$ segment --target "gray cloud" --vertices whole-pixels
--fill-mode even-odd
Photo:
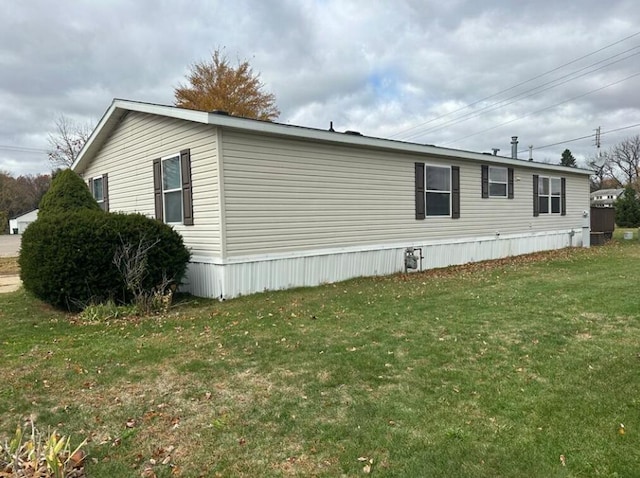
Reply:
[[[276,94],[282,122],[325,128],[331,120],[341,129],[357,129],[367,134],[483,151],[495,146],[508,153],[511,134],[519,135],[523,145],[541,146],[587,135],[600,125],[605,131],[640,122],[640,76],[603,88],[639,72],[639,55],[494,110],[478,110],[516,94],[529,95],[532,88],[640,45],[640,35],[454,114],[444,115],[561,66],[634,33],[640,23],[640,7],[632,0],[614,0],[605,3],[591,0],[561,4],[547,0],[521,2],[454,0],[444,2],[413,0],[383,2],[327,0],[235,1],[45,1],[15,2],[0,0],[3,13],[0,23],[0,169],[17,174],[46,172],[49,167],[45,154],[31,151],[47,148],[46,139],[60,113],[95,124],[114,97],[171,104],[174,87],[183,80],[190,64],[207,58],[213,49],[223,46],[230,59],[249,60],[268,90]],[[595,151],[589,139],[542,150],[538,154],[556,158],[566,146],[583,158]],[[640,131],[636,128],[602,136],[605,146]],[[467,114],[478,115],[463,122],[455,119]]]

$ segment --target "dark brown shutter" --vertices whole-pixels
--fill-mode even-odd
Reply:
[[[460,218],[460,168],[457,166],[451,166],[452,198],[452,218],[455,219]]]
[[[533,216],[535,217],[539,216],[539,176],[537,175],[533,175]]]
[[[102,196],[103,203],[103,210],[106,212],[110,211],[109,210],[109,203],[108,182],[108,174],[106,173],[102,175],[103,189],[103,198]]]
[[[415,163],[415,209],[416,219],[425,219],[425,167],[424,163]]]
[[[561,180],[561,215],[566,215],[566,178],[562,177]]]
[[[159,158],[153,160],[153,168],[154,188],[155,210],[155,216],[157,220],[163,221],[163,199],[162,182],[161,159]]]
[[[489,167],[486,165],[482,165],[481,168],[481,197],[484,198],[488,198],[489,196]]]
[[[512,168],[508,168],[508,199],[513,199],[514,197],[514,169]]]
[[[181,175],[182,179],[183,209],[183,225],[193,225],[194,223],[193,217],[192,196],[191,167],[190,152],[191,150],[187,149],[180,152]]]

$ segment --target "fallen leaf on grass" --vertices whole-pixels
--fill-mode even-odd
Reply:
[[[148,467],[144,469],[141,475],[144,478],[156,478],[157,476],[154,471],[153,468],[149,467]]]
[[[562,466],[566,466],[566,459],[564,455],[562,453],[560,456],[560,461]]]

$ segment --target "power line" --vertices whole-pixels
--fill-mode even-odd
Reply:
[[[639,31],[610,44],[604,46],[599,49],[570,61],[548,71],[493,94],[480,99],[455,110],[450,112],[406,129],[396,132],[388,137],[392,138],[396,137],[402,134],[456,113],[482,102],[495,97],[543,77],[577,62],[589,57],[623,42],[639,35],[640,35],[640,31]]]
[[[594,137],[597,134],[595,133],[589,135],[562,141],[533,148],[534,150],[538,150],[559,145],[573,142]],[[606,131],[600,133],[601,136],[607,134],[637,127],[640,127],[640,122],[635,124],[626,126]],[[529,151],[527,149],[517,152],[522,153]]]
[[[481,116],[487,112],[494,111],[501,108],[515,103],[525,99],[582,77],[589,75],[632,57],[640,54],[640,52],[637,52],[606,64],[600,67],[576,76],[577,73],[612,59],[636,49],[640,48],[639,45],[608,58],[599,61],[558,78],[542,84],[538,86],[489,105],[478,110],[459,116],[439,125],[405,137],[405,140],[418,136],[439,131],[447,127]],[[544,87],[548,85],[552,85],[545,88]],[[565,81],[559,81],[565,79]]]
[[[4,150],[13,152],[32,153],[38,153],[47,154],[50,152],[48,151],[43,149],[26,147],[6,145],[0,145],[0,150]]]
[[[446,145],[469,138],[511,123],[556,107],[591,94],[605,89],[623,82],[635,77],[640,76],[640,72],[639,72],[625,78],[596,89],[589,91],[585,93],[554,104],[544,108],[531,112],[519,117],[499,124],[494,126],[463,137],[455,140],[444,143],[442,145]]]

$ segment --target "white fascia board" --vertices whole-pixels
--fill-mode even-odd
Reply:
[[[72,170],[81,173],[82,171],[81,165],[85,162],[84,158],[92,151],[98,147],[98,138],[107,134],[111,130],[104,127],[113,116],[116,109],[114,100],[110,106],[104,114],[97,125],[92,132],[87,141],[82,148],[71,167]]]
[[[584,169],[567,167],[461,150],[398,141],[352,134],[343,133],[237,117],[222,114],[191,110],[170,106],[124,100],[114,99],[110,107],[100,121],[74,163],[72,169],[81,171],[84,157],[91,154],[104,140],[121,117],[128,111],[133,111],[179,119],[199,123],[277,136],[322,142],[328,142],[353,146],[416,154],[455,160],[465,160],[531,169],[546,170],[585,175],[592,175],[593,171]]]

